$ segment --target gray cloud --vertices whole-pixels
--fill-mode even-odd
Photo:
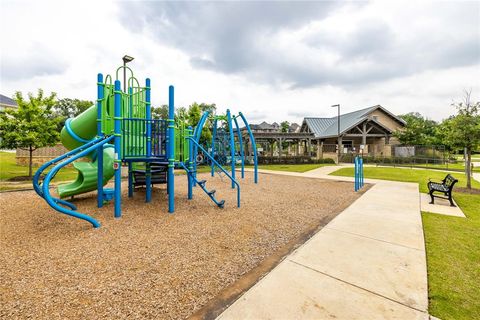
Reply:
[[[480,63],[479,28],[469,30],[448,19],[450,10],[455,9],[453,17],[461,16],[465,19],[478,20],[478,3],[439,4],[446,26],[440,30],[418,30],[418,34],[400,37],[402,26],[390,26],[379,17],[359,22],[354,31],[341,35],[324,30],[299,41],[306,46],[305,60],[287,50],[274,47],[269,41],[283,31],[293,31],[313,21],[321,21],[341,7],[365,5],[365,3],[316,2],[164,2],[121,2],[121,18],[130,30],[138,32],[149,32],[160,42],[180,49],[190,56],[190,62],[193,67],[212,70],[228,74],[243,74],[253,81],[275,84],[287,84],[294,88],[309,87],[321,85],[352,86],[363,85],[430,70],[470,65]],[[330,52],[339,57],[335,62],[328,61],[319,52]],[[421,13],[428,17],[429,12]]]
[[[56,54],[48,49],[43,45],[37,42],[29,46],[28,55],[16,52],[11,52],[2,55],[0,67],[1,78],[6,81],[14,81],[31,78],[37,76],[43,76],[61,74],[66,70],[68,66],[64,60]]]

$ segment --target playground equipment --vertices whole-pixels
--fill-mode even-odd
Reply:
[[[363,159],[362,157],[357,155],[354,159],[354,173],[355,181],[354,186],[355,192],[356,192],[363,187],[364,183],[363,164]]]
[[[255,140],[248,123],[241,112],[237,115],[232,115],[228,108],[225,115],[211,115],[207,112],[203,114],[200,120],[198,128],[198,133],[200,136],[207,119],[212,123],[212,140],[208,151],[202,148],[202,152],[206,153],[211,167],[211,176],[214,176],[216,167],[230,165],[230,173],[233,179],[235,179],[235,169],[237,162],[240,162],[241,168],[241,178],[244,179],[246,156],[244,150],[243,140],[241,130],[238,123],[238,118],[242,119],[245,125],[245,129],[249,135],[249,139],[253,142],[252,147],[254,170],[254,182],[258,183],[257,154]],[[234,183],[232,180],[232,188],[234,188]],[[222,121],[224,125],[219,127]],[[198,150],[194,149],[196,154]]]
[[[168,196],[168,212],[173,213],[175,209],[174,196],[174,169],[182,169],[186,171],[188,180],[188,199],[192,199],[194,186],[198,185],[218,207],[223,208],[225,201],[215,198],[216,191],[206,189],[206,180],[198,180],[196,159],[199,151],[210,160],[213,176],[215,167],[231,180],[232,188],[237,188],[237,206],[240,207],[240,185],[235,178],[235,161],[231,161],[231,171],[226,170],[214,157],[213,152],[209,153],[200,143],[201,134],[207,118],[220,119],[206,111],[195,128],[188,127],[182,119],[175,120],[174,87],[169,86],[169,111],[167,120],[151,119],[151,79],[146,79],[145,86],[141,86],[130,67],[122,66],[117,69],[115,82],[109,74],[104,78],[102,74],[98,74],[97,83],[97,103],[73,119],[68,119],[61,133],[61,143],[71,151],[42,165],[34,175],[33,184],[35,191],[54,209],[60,212],[89,222],[95,227],[99,227],[100,223],[89,215],[78,212],[76,206],[62,198],[97,190],[97,207],[102,207],[105,202],[114,200],[114,217],[121,218],[121,164],[127,165],[128,171],[128,196],[132,197],[134,193],[134,186],[146,185],[145,202],[152,201],[152,183],[166,183]],[[254,138],[246,119],[242,113],[233,118],[227,109],[226,119],[230,133],[231,159],[235,159],[235,138],[233,134],[232,118],[235,122],[240,148],[242,171],[241,177],[244,178],[244,165],[242,139],[237,119],[241,118],[252,142],[254,155],[254,182],[258,182],[257,158]],[[58,171],[71,163],[78,172],[77,178],[74,182],[58,186],[59,199],[50,194],[50,182]],[[131,74],[127,82],[128,92],[122,92],[118,73],[123,69]],[[114,177],[114,188],[103,187]],[[51,167],[41,184],[39,178]],[[87,158],[89,162],[74,162],[81,158]]]

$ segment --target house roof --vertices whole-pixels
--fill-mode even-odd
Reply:
[[[367,119],[369,114],[375,110],[380,109],[394,119],[403,124],[405,124],[404,120],[394,115],[380,105],[373,106],[352,112],[340,115],[340,133],[342,134]],[[308,117],[304,118],[304,122],[314,134],[318,138],[338,137],[338,115],[337,117],[327,118],[318,118]],[[385,127],[376,121],[375,122],[383,127]]]
[[[278,128],[278,124],[276,128],[274,125],[275,124],[270,124],[264,121],[262,123],[258,124],[250,124],[250,128],[253,130],[277,130]],[[240,128],[243,130],[245,127]]]
[[[301,126],[296,123],[292,123],[291,125],[290,123],[289,129],[290,131],[294,132]]]
[[[17,102],[14,100],[4,95],[0,94],[0,105],[6,106],[17,107]]]

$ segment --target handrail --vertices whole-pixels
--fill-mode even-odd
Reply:
[[[254,158],[254,182],[258,184],[258,163],[256,143],[255,139],[248,122],[242,112],[239,112],[239,115],[242,119],[248,132],[251,141],[253,154]]]
[[[96,220],[88,215],[69,210],[59,206],[56,200],[51,196],[49,188],[49,184],[51,180],[59,170],[63,167],[80,158],[85,156],[95,150],[99,147],[113,140],[115,136],[111,136],[105,139],[103,138],[96,139],[94,144],[83,150],[79,152],[74,156],[60,163],[55,165],[49,172],[46,176],[42,185],[43,197],[51,207],[60,212],[89,222],[96,228],[100,226],[100,223]]]
[[[237,187],[237,206],[240,207],[240,186],[238,182],[213,158],[196,140],[192,137],[188,137],[186,138],[195,143],[196,147],[200,148],[207,157],[211,159],[212,163],[214,163]]]
[[[33,178],[33,187],[36,192],[40,197],[44,198],[43,192],[40,188],[39,180],[41,175],[47,168],[56,163],[77,153],[82,150],[91,146],[104,139],[105,138],[101,137],[93,140],[56,158],[47,162],[40,167],[36,172]],[[54,198],[57,202],[67,206],[73,210],[77,210],[76,206],[66,201],[60,199]]]

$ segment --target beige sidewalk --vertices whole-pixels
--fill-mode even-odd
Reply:
[[[428,305],[426,262],[419,196],[418,185],[411,183],[405,183],[368,179],[375,185],[313,237],[289,256],[220,315],[218,319],[414,319],[428,319],[427,309]],[[352,181],[350,177],[335,177],[326,175],[339,167],[323,167],[303,174],[280,172],[274,174],[303,176]]]

